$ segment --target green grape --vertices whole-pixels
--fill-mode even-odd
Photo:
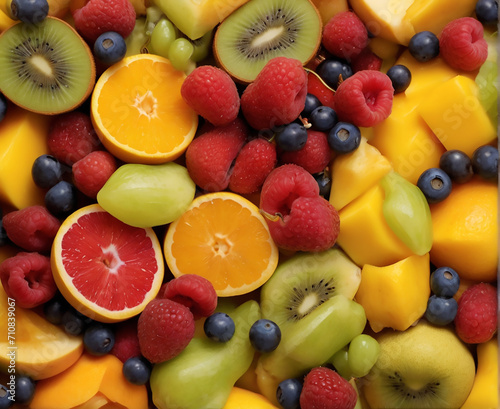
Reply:
[[[146,34],[151,35],[153,30],[156,25],[164,15],[162,11],[158,7],[154,6],[151,6],[146,8]]]
[[[170,46],[177,37],[178,33],[176,27],[167,18],[161,18],[155,26],[152,32],[150,42],[148,46],[149,52],[166,58],[168,58]]]
[[[185,71],[189,68],[194,48],[193,44],[185,38],[180,37],[182,38],[178,38],[171,43],[168,54],[168,58],[176,69],[180,71]]]
[[[348,352],[348,365],[354,377],[362,377],[368,374],[376,362],[380,353],[380,346],[377,340],[370,336],[365,334],[360,334],[352,339],[349,345]]]
[[[334,367],[337,372],[345,379],[350,379],[352,376],[352,371],[349,365],[348,360],[348,348],[342,348],[331,357],[329,361]]]
[[[406,244],[411,251],[418,255],[425,255],[431,248],[433,239],[432,234],[432,223],[429,205],[421,190],[415,185],[405,179],[396,172],[392,171],[385,175],[381,180],[381,185],[385,192],[385,199],[383,205],[383,215],[389,226],[401,241]]]
[[[198,62],[206,58],[209,54],[211,50],[212,41],[213,35],[213,29],[204,35],[200,38],[192,41],[194,48],[193,55],[192,53],[191,60],[195,62]]]

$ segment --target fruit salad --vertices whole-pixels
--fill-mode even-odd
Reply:
[[[0,0],[0,409],[375,409],[412,408],[498,409],[498,229],[497,0],[200,0]]]

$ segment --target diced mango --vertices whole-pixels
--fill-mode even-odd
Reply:
[[[311,0],[318,10],[321,16],[323,24],[325,24],[335,15],[340,12],[347,11],[349,7],[346,0],[337,0],[333,1],[329,0]]]
[[[426,102],[419,104],[418,111],[428,125],[447,150],[456,149],[464,151],[467,155],[472,156],[473,151],[480,146],[493,142],[497,138],[496,131],[478,98],[478,87],[474,80],[462,75],[457,75],[438,86],[427,95]]]
[[[362,269],[362,277],[360,286],[354,299],[363,306],[366,312],[367,318],[373,331],[378,332],[385,328],[392,328],[396,330],[403,331],[408,328],[425,313],[430,292],[429,280],[430,274],[429,253],[422,256],[413,255],[391,265],[380,267],[366,264]]]

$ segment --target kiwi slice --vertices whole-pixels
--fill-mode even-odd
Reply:
[[[218,64],[236,80],[243,83],[251,82],[270,59],[280,56],[294,58],[305,64],[315,56],[320,45],[322,30],[322,21],[319,13],[313,4],[308,0],[251,0],[229,15],[217,28],[214,39],[214,55]]]
[[[88,46],[71,26],[62,20],[52,17],[48,17],[39,24],[16,23],[0,35],[0,91],[15,104],[34,112],[51,115],[73,110],[86,100],[94,88],[96,74],[93,56]]]
[[[271,277],[264,285],[261,292],[261,306],[263,318],[272,320],[282,327],[299,321],[335,295],[340,293],[350,299],[354,298],[361,281],[361,269],[349,259],[347,255],[339,248],[336,247],[319,253],[297,253],[289,259],[281,263]]]

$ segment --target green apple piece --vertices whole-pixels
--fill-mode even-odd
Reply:
[[[349,345],[348,352],[348,365],[351,370],[352,376],[359,378],[367,375],[375,364],[380,354],[380,346],[377,340],[369,335],[365,334],[360,334],[352,339]]]
[[[205,336],[194,337],[182,353],[168,361],[155,365],[152,372],[150,381],[153,403],[160,409],[182,409],[223,408],[226,401],[236,381],[247,371],[251,364],[255,353],[249,339],[249,332],[251,325],[261,317],[259,304],[252,299],[232,310],[229,304],[225,306],[224,310],[235,322],[235,333],[229,342],[222,343],[211,340]]]
[[[418,255],[423,255],[429,252],[433,242],[432,231],[432,223],[429,205],[425,197],[419,188],[404,178],[396,172],[393,171],[386,174],[380,181],[381,185],[385,192],[385,197],[383,205],[383,214],[385,219],[392,230],[403,243],[405,243],[412,252]]]
[[[194,198],[196,187],[185,167],[172,162],[159,165],[129,164],[123,165],[116,170],[98,193],[97,198],[98,203],[109,213],[120,220],[132,226],[145,228],[157,226],[169,223],[180,217],[186,210]]]

